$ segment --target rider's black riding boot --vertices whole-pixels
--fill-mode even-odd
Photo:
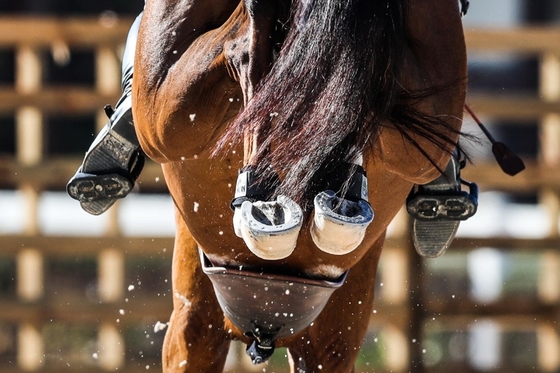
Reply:
[[[474,215],[477,209],[477,200],[478,190],[476,184],[463,181],[460,177],[460,164],[458,152],[454,152],[443,174],[428,184],[416,186],[407,201],[407,210],[413,218],[413,240],[415,248],[420,255],[431,258],[437,257],[443,254],[453,241],[461,220],[465,220]],[[470,188],[469,192],[461,191],[461,184],[467,184]]]
[[[139,25],[142,14],[140,14],[132,25],[127,38],[122,65],[122,84],[123,94],[113,111],[110,107],[106,107],[106,112],[109,118],[109,122],[97,136],[87,152],[81,166],[69,182],[67,186],[67,192],[73,198],[79,201],[82,208],[87,212],[94,215],[98,215],[106,211],[115,203],[117,199],[125,197],[131,190],[144,165],[144,156],[140,148],[133,124],[131,94],[133,64]]]

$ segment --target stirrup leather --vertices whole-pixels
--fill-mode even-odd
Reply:
[[[407,200],[407,211],[413,218],[413,240],[417,252],[424,257],[437,257],[443,254],[453,241],[461,220],[466,220],[476,214],[478,203],[478,188],[476,184],[467,182],[460,178],[460,169],[465,165],[457,159],[459,153],[455,152],[442,175],[428,184],[415,186]],[[470,188],[468,192],[461,189],[462,185],[466,185]]]

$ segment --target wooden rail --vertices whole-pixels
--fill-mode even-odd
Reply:
[[[115,103],[120,91],[120,52],[132,19],[54,18],[0,17],[0,49],[14,51],[16,68],[14,86],[0,86],[0,113],[13,114],[16,119],[17,144],[15,157],[0,157],[0,183],[2,187],[18,189],[25,196],[27,219],[24,234],[0,236],[1,255],[15,258],[17,287],[15,298],[1,300],[0,321],[18,324],[18,366],[2,370],[7,372],[34,371],[75,371],[71,368],[52,368],[44,364],[43,356],[45,345],[40,332],[42,325],[51,318],[69,322],[99,322],[99,340],[116,353],[101,356],[97,366],[80,368],[84,372],[99,372],[103,370],[137,371],[137,367],[128,365],[123,357],[124,341],[114,317],[116,311],[126,308],[135,310],[123,323],[153,318],[164,320],[169,315],[170,299],[137,299],[124,304],[124,268],[128,258],[154,255],[160,247],[172,247],[173,237],[124,237],[117,224],[118,206],[109,212],[111,222],[104,237],[47,237],[38,226],[38,199],[44,189],[63,190],[68,179],[75,171],[82,159],[46,157],[43,147],[44,116],[50,114],[97,113],[99,129],[107,121],[101,109],[106,103]],[[412,297],[425,305],[422,309],[409,304],[412,291],[426,282],[428,276],[412,277],[411,272],[425,267],[424,261],[416,264],[406,228],[389,238],[382,258],[379,300],[372,318],[372,328],[381,330],[386,342],[385,371],[400,372],[422,372],[430,370],[408,363],[421,353],[421,343],[411,343],[410,325],[413,320],[419,323],[419,338],[427,320],[437,314],[439,323],[458,329],[467,328],[480,318],[490,318],[510,329],[520,325],[523,330],[537,330],[539,337],[539,358],[540,372],[552,372],[560,369],[559,331],[554,322],[560,314],[558,282],[554,276],[560,245],[558,230],[560,179],[560,42],[560,28],[531,28],[512,30],[467,30],[468,50],[479,55],[487,52],[532,55],[541,61],[541,81],[539,93],[533,96],[507,95],[470,95],[468,101],[480,115],[493,118],[537,121],[542,134],[539,159],[527,160],[527,170],[514,178],[502,174],[494,163],[481,163],[467,168],[462,176],[478,183],[482,189],[512,192],[539,192],[542,204],[548,207],[552,231],[542,239],[516,239],[511,237],[457,238],[451,251],[463,252],[480,247],[491,247],[512,251],[522,249],[544,252],[542,283],[549,284],[547,296],[536,293],[534,303],[509,300],[490,305],[481,305],[473,301],[449,302],[418,292]],[[95,257],[99,269],[97,294],[101,303],[93,305],[70,299],[50,299],[44,295],[45,276],[43,266],[50,257]],[[91,49],[95,57],[95,84],[91,87],[53,87],[43,85],[44,68],[39,55],[44,52],[67,49]],[[152,190],[166,191],[159,166],[149,162],[139,181],[140,186]],[[455,368],[454,372],[475,371],[467,367]],[[262,368],[247,367],[244,371],[262,371]],[[164,256],[169,258],[170,250]]]
[[[55,43],[62,43],[80,48],[101,47],[117,48],[124,42],[133,18],[104,17],[96,18],[70,18],[66,17],[52,18],[21,16],[23,17],[1,16],[0,21],[0,47],[20,47],[24,45],[34,47],[50,47]]]

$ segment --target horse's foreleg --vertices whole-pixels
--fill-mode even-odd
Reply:
[[[209,339],[210,335],[204,333],[206,329],[215,328],[219,330],[219,328],[199,318],[203,313],[200,310],[183,307],[182,309],[173,311],[164,343],[162,355],[163,372],[168,373],[198,372],[211,373],[217,373],[223,371],[230,342],[224,340],[217,344]]]
[[[319,373],[326,372],[349,373],[354,372],[354,363],[359,353],[361,345],[367,329],[373,309],[374,289],[377,267],[382,244],[384,240],[384,234],[360,261],[350,271],[346,283],[333,294],[328,304],[316,321],[300,336],[296,337],[293,344],[288,346],[291,359],[292,373]]]
[[[289,350],[288,353],[290,368],[291,373],[306,373],[320,371],[324,371],[322,365],[315,365],[315,368],[309,369],[306,364],[304,357],[293,350]],[[354,367],[347,373],[355,373]]]
[[[172,268],[174,303],[174,309],[165,338],[163,349],[163,372],[168,373],[190,372],[211,373],[222,372],[225,362],[230,342],[224,323],[224,316],[215,297],[210,281],[200,268],[197,246],[183,222],[181,217],[177,217],[177,234]]]

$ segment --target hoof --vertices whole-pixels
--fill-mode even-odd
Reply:
[[[260,201],[256,202],[244,201],[240,208],[236,208],[234,216],[234,227],[236,235],[242,238],[251,252],[262,259],[271,260],[277,260],[286,258],[294,251],[303,219],[303,214],[301,208],[295,202],[288,198],[282,195],[277,197],[277,201],[265,202]]]
[[[367,201],[361,199],[356,202],[337,197],[333,191],[328,190],[318,194],[315,198],[314,203],[315,208],[314,217],[311,229],[311,235],[314,242],[319,249],[330,254],[337,255],[344,255],[354,250],[362,241],[365,235],[366,229],[373,219],[374,215],[372,208]]]

